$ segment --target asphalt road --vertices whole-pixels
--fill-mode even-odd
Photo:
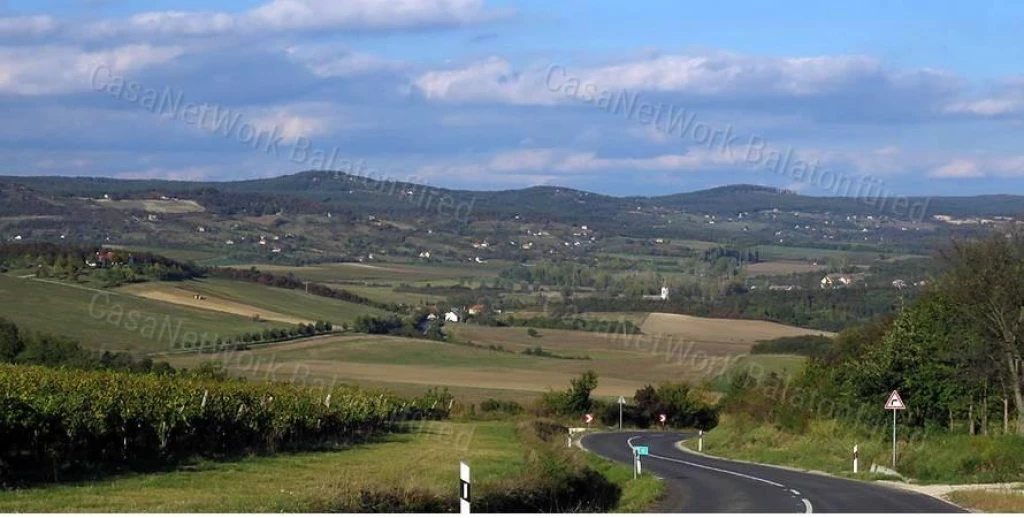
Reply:
[[[711,512],[773,512],[777,513],[844,512],[896,513],[903,512],[964,512],[955,506],[931,497],[873,483],[862,482],[772,467],[720,460],[685,452],[674,446],[679,440],[691,438],[693,434],[640,432],[616,432],[585,435],[581,442],[586,449],[610,459],[628,464],[632,462],[632,445],[648,445],[650,454],[642,460],[642,469],[664,479],[667,486],[667,496],[660,506],[660,511]]]

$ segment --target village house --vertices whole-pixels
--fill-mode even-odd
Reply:
[[[835,289],[848,286],[853,283],[853,279],[851,276],[842,274],[828,274],[820,280],[820,285],[821,289]]]

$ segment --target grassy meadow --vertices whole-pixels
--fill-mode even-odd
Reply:
[[[226,463],[202,462],[174,472],[133,475],[109,480],[0,492],[0,512],[150,512],[172,513],[207,512],[324,512],[358,497],[360,490],[393,491],[398,494],[416,491],[457,495],[459,461],[472,463],[474,483],[481,484],[515,475],[523,469],[526,460],[513,423],[493,422],[467,423],[427,422],[412,433],[391,435],[376,442],[356,445],[343,450],[252,458]]]
[[[360,315],[369,314],[378,315],[384,312],[369,306],[308,294],[303,291],[271,287],[254,283],[213,278],[175,282],[154,282],[125,286],[121,291],[159,300],[172,301],[179,304],[194,304],[199,307],[245,316],[258,314],[263,318],[295,324],[320,320],[336,323],[350,322]],[[191,297],[199,293],[205,299],[197,301]]]
[[[88,348],[146,353],[164,351],[180,346],[182,337],[187,333],[229,336],[281,325],[273,322],[253,322],[251,318],[137,297],[115,291],[100,290],[41,280],[23,279],[0,275],[0,315],[27,329],[75,338]]]

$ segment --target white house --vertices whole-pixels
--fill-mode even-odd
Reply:
[[[453,322],[457,323],[460,319],[458,314],[453,311],[448,311],[450,312],[445,313],[444,318],[446,322]]]
[[[658,300],[667,301],[669,297],[669,289],[663,285],[658,295],[644,295],[642,298],[646,300]]]
[[[822,278],[820,282],[820,287],[823,289],[834,289],[849,286],[853,281],[850,276],[839,274],[829,274]]]
[[[901,279],[897,279],[893,281],[892,280],[892,284],[893,288],[900,290],[906,288],[906,282]]]

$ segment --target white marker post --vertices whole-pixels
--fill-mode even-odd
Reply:
[[[470,467],[464,462],[460,462],[460,514],[470,514]]]
[[[889,409],[893,410],[893,433],[892,466],[895,471],[897,458],[897,411],[907,409],[897,390],[893,390],[886,402],[885,409]]]
[[[699,430],[698,433],[698,439],[699,437],[698,444],[698,451],[701,452],[703,451],[703,437],[704,433],[703,430]]]
[[[858,445],[855,444],[853,448],[853,472],[854,474],[858,473],[859,464],[858,453]]]

